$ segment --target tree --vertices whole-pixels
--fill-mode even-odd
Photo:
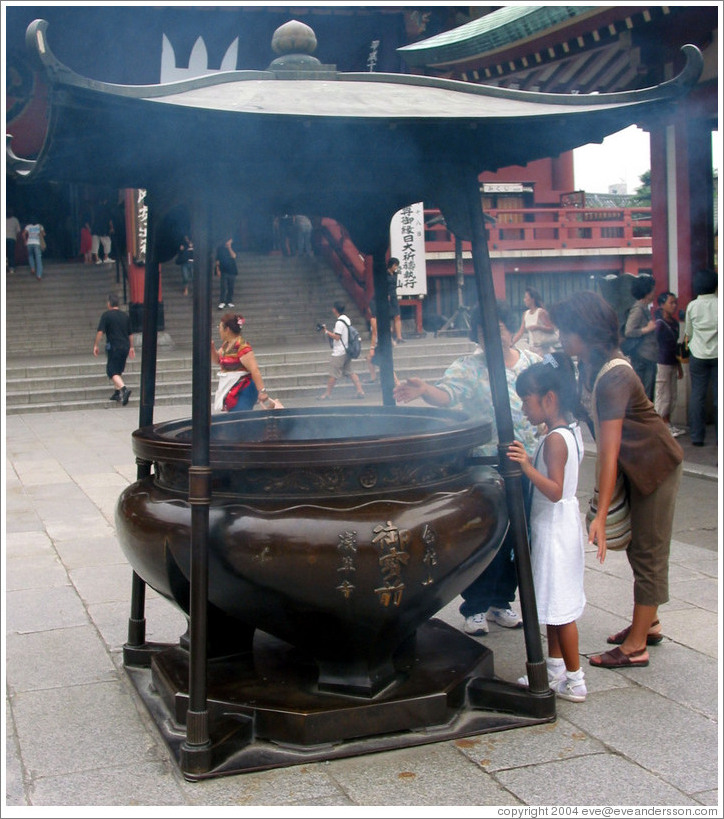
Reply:
[[[634,206],[643,207],[651,207],[651,171],[647,169],[639,178],[641,184],[635,191],[633,195],[635,198]]]

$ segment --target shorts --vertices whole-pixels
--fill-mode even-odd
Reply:
[[[330,372],[330,377],[337,379],[344,377],[349,377],[351,372],[351,359],[345,354],[331,357]]]
[[[400,308],[397,295],[388,297],[389,309],[389,314],[391,319],[399,315],[400,315]],[[376,318],[376,308],[374,296],[370,301],[368,307],[372,318]]]
[[[124,371],[129,351],[129,349],[110,349],[107,354],[107,361],[106,372],[109,379],[112,379],[116,375],[121,375]]]

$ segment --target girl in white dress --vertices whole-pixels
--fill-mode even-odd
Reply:
[[[583,447],[580,429],[571,419],[577,406],[575,374],[572,360],[563,353],[547,354],[541,363],[532,365],[517,378],[516,389],[523,402],[523,411],[533,425],[544,423],[548,431],[541,440],[532,459],[516,440],[508,449],[509,459],[518,462],[533,488],[530,518],[532,567],[539,621],[546,625],[548,645],[547,667],[550,686],[559,697],[576,702],[584,702],[587,692],[579,654],[577,620],[582,614],[586,603],[583,585],[585,539],[576,492]],[[527,678],[521,678],[521,684],[527,684]]]

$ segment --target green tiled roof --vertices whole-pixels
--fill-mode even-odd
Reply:
[[[461,26],[407,46],[397,49],[409,66],[432,65],[457,61],[494,50],[528,37],[588,11],[593,10],[597,7],[565,6],[507,6]]]

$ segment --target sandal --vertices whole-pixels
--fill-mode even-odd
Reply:
[[[607,638],[607,644],[621,645],[629,635],[631,627],[630,625],[617,633]],[[649,632],[647,635],[646,642],[648,646],[658,645],[662,642],[664,635],[660,632]],[[651,625],[652,628],[660,625],[660,621],[656,620]]]
[[[649,665],[649,660],[646,647],[628,655],[618,647],[599,655],[595,655],[589,658],[589,664],[595,667],[606,668],[611,669],[633,667],[645,667]],[[635,659],[643,655],[647,655],[641,659]]]

